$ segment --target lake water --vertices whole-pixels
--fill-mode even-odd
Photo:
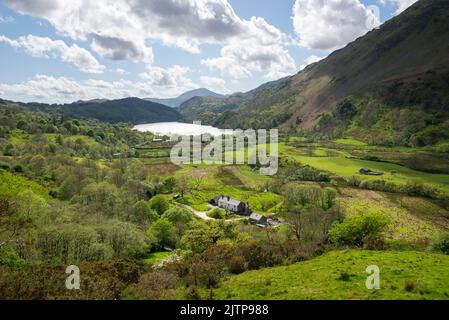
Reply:
[[[213,136],[218,136],[224,134],[232,134],[232,130],[226,130],[220,129],[210,126],[206,126],[202,125],[185,123],[175,122],[165,122],[163,123],[155,123],[149,124],[137,125],[132,129],[142,132],[150,132],[162,136],[164,135],[169,136],[173,135],[192,136],[197,136],[203,134],[209,134]]]

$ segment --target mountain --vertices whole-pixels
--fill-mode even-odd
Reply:
[[[93,99],[91,100],[80,100],[73,103],[74,104],[78,104],[95,103],[102,103],[108,101],[107,99]]]
[[[216,93],[204,88],[199,88],[201,89],[198,89],[186,92],[178,97],[177,98],[167,99],[148,98],[144,99],[144,100],[162,104],[175,108],[179,107],[181,104],[195,97],[204,97],[223,98],[226,96]]]
[[[168,122],[180,120],[181,116],[176,110],[164,105],[135,98],[125,98],[127,99],[115,100],[109,100],[101,103],[97,102],[92,102],[76,103],[63,106],[64,115],[68,117],[79,118],[93,118],[101,121],[114,123],[123,122],[130,122],[136,125],[139,124],[161,122]]]
[[[228,111],[236,110],[246,102],[256,99],[260,99],[263,100],[275,96],[275,92],[282,88],[288,80],[288,78],[284,78],[282,79],[266,83],[255,89],[245,93],[235,93],[224,98],[202,97],[195,97],[187,101],[180,105],[179,110],[185,121],[192,121],[201,120],[206,123],[211,124],[217,121],[217,117],[224,116],[220,118],[221,120],[231,113]],[[228,124],[229,127],[232,124]]]
[[[278,127],[326,137],[352,136],[375,144],[420,146],[438,143],[449,140],[449,23],[449,0],[420,0],[404,12],[341,49],[332,53],[325,59],[308,67],[294,76],[261,87],[252,92],[243,94],[243,100],[224,112],[215,112],[219,106],[228,105],[230,97],[201,111],[200,115],[209,112],[215,113],[212,118],[209,114],[206,118],[211,124],[225,128],[267,128]],[[186,113],[185,107],[180,113]],[[189,110],[195,109],[190,105]]]

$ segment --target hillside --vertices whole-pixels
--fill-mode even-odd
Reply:
[[[113,123],[124,122],[130,122],[134,124],[139,124],[176,121],[181,118],[180,114],[175,110],[167,106],[135,98],[126,98],[126,99],[107,101],[102,103],[95,102],[87,103],[79,103],[63,106],[64,116],[76,118],[93,118],[101,121]]]
[[[193,90],[186,92],[179,96],[175,98],[167,99],[147,98],[145,99],[144,100],[162,104],[175,108],[177,108],[185,102],[193,98],[198,97],[208,97],[220,99],[224,98],[224,96],[220,94],[216,93],[204,88],[200,88],[200,89]]]
[[[332,299],[377,300],[404,299],[410,300],[433,299],[447,299],[449,292],[446,285],[449,280],[446,270],[449,266],[449,257],[444,255],[416,252],[409,252],[349,250],[347,251],[333,251],[312,260],[284,267],[271,268],[248,272],[232,277],[221,285],[216,294],[216,299],[249,300],[263,299],[276,300],[310,300],[321,299],[328,300]],[[367,290],[365,284],[368,275],[365,273],[366,267],[376,264],[380,269],[380,290]]]
[[[449,2],[444,0],[421,0],[400,15],[383,24],[379,29],[374,30],[330,55],[325,59],[308,67],[294,76],[286,79],[277,84],[259,88],[254,92],[245,94],[242,102],[232,110],[217,114],[212,124],[222,127],[270,127],[275,126],[330,137],[336,137],[345,135],[357,137],[369,142],[381,144],[424,145],[434,144],[449,139],[449,27],[447,23],[449,16]],[[209,110],[214,110],[215,106],[209,106]],[[226,101],[219,104],[226,105]]]

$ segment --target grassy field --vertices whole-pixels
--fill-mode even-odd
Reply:
[[[449,211],[441,207],[427,199],[412,197],[401,195],[391,195],[378,192],[349,188],[340,188],[341,194],[339,200],[343,211],[347,216],[356,215],[366,211],[377,212],[389,217],[390,221],[386,235],[387,240],[394,241],[404,241],[409,243],[420,244],[437,236],[440,232],[449,228],[447,222],[449,218]]]
[[[196,181],[199,186],[198,188],[191,190],[190,194],[185,196],[184,201],[193,208],[200,211],[209,211],[208,203],[215,197],[222,195],[229,196],[237,200],[248,202],[255,211],[261,213],[271,213],[272,209],[282,202],[282,197],[278,195],[268,192],[264,192],[264,185],[270,178],[262,175],[246,166],[199,165],[195,166],[184,166],[179,170],[174,173],[176,177],[187,176]]]
[[[145,259],[144,260],[145,263],[148,264],[152,265],[164,260],[165,259],[173,253],[169,252],[154,252],[156,253],[152,253]]]
[[[441,188],[449,193],[449,175],[445,174],[436,174],[421,172],[402,166],[390,163],[378,162],[348,158],[343,155],[329,157],[323,156],[310,156],[304,155],[304,151],[298,149],[290,146],[281,145],[281,155],[290,157],[304,164],[309,165],[320,170],[326,171],[339,176],[344,177],[358,176],[363,179],[378,179],[380,177],[359,175],[359,169],[367,167],[374,171],[384,172],[384,174],[381,179],[399,184],[404,184],[410,181],[416,181]]]
[[[330,252],[313,260],[284,267],[269,268],[257,271],[248,272],[237,276],[233,276],[222,284],[216,292],[216,299],[246,300],[265,299],[275,300],[334,299],[344,300],[353,299],[371,300],[392,299],[410,299],[414,300],[429,299],[449,299],[449,289],[447,285],[449,281],[449,256],[420,252],[409,252],[348,250]],[[368,276],[365,272],[366,268],[374,264],[380,268],[380,290],[367,290],[365,283]]]

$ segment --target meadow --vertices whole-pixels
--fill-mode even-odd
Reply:
[[[252,271],[231,277],[222,283],[220,287],[216,292],[216,298],[222,300],[320,300],[412,300],[435,299],[449,299],[448,276],[446,271],[449,267],[449,257],[444,255],[410,251],[404,252],[390,252],[355,250],[344,251],[332,251],[312,260],[288,266],[271,268],[258,271]],[[366,272],[367,266],[377,265],[380,270],[380,290],[367,290],[365,283],[368,276]]]

